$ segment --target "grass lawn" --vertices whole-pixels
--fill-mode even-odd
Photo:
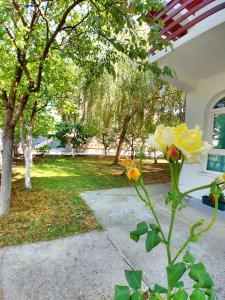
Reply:
[[[13,186],[10,209],[9,215],[0,219],[0,247],[30,242],[49,240],[95,229],[100,229],[101,227],[91,210],[78,194],[83,191],[110,188],[114,188],[131,185],[125,176],[121,176],[124,167],[118,166],[113,166],[111,159],[107,159],[92,157],[37,157],[34,161],[34,166],[32,170],[32,181],[33,189],[30,191],[25,190],[24,185],[23,174],[24,170],[22,161],[15,163],[13,171]],[[149,161],[145,161],[143,169],[143,176],[146,183],[159,182],[165,182],[169,180],[168,164],[162,162],[156,165],[153,164]]]

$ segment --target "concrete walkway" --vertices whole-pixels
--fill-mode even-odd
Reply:
[[[129,231],[134,229],[137,222],[144,220],[151,222],[148,211],[136,197],[135,191],[131,188],[122,188],[92,192],[86,192],[81,194],[95,212],[100,221],[104,225],[104,230],[81,234],[58,240],[5,248],[0,249],[0,299],[9,300],[43,300],[47,299],[54,300],[96,300],[113,299],[113,292],[115,284],[125,284],[124,269],[134,268],[144,270],[144,277],[146,284],[152,286],[155,282],[163,284],[166,280],[165,273],[166,258],[161,244],[148,254],[144,251],[144,239],[136,243],[129,238]],[[225,300],[225,221],[218,220],[213,230],[197,243],[191,245],[191,250],[198,258],[206,263],[209,273],[213,276],[216,286],[217,300]],[[179,213],[176,224],[176,233],[175,238],[180,245],[187,235],[189,222],[193,223],[203,216],[209,222],[210,216],[195,208],[189,207]],[[151,194],[156,202],[156,207],[159,212],[163,227],[167,228],[169,216],[169,210],[163,203],[163,196],[168,190],[168,184],[155,184],[150,186]],[[179,245],[174,244],[174,249]]]

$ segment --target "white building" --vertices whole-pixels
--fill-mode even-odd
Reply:
[[[166,65],[171,67],[175,73],[174,78],[165,78],[166,81],[170,82],[187,93],[186,112],[186,122],[190,128],[197,124],[204,130],[204,139],[213,144],[214,147],[203,161],[201,165],[185,165],[181,177],[180,184],[181,190],[187,190],[197,185],[210,183],[219,172],[225,172],[225,0],[171,0],[163,10],[155,15],[155,19],[160,18],[164,20],[165,24],[165,29],[160,32],[167,40],[173,41],[173,50],[169,48],[158,52],[151,48],[152,61],[158,61],[160,66]],[[207,194],[208,191],[194,192],[191,196],[199,199],[203,194]]]

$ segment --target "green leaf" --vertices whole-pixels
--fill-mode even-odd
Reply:
[[[173,73],[171,68],[167,66],[164,66],[163,71],[163,75],[170,76],[168,77],[173,77]]]
[[[148,231],[145,245],[146,247],[146,251],[149,252],[161,242],[161,239],[157,232],[156,233],[153,229],[153,231]]]
[[[195,259],[193,255],[188,251],[186,251],[186,253],[184,257],[183,256],[183,261],[187,263],[194,263],[195,261]]]
[[[136,290],[141,288],[142,272],[143,271],[131,271],[125,270],[125,276],[128,283],[130,287]]]
[[[131,300],[144,300],[144,298],[142,294],[142,292],[138,291],[134,292],[131,296]]]
[[[156,62],[155,62],[151,64],[150,67],[151,70],[153,74],[157,77],[159,77],[160,76],[162,72],[160,68],[158,66]]]
[[[130,295],[129,288],[128,286],[122,286],[116,285],[115,287],[115,291],[114,300],[128,300],[130,299]]]
[[[130,232],[130,235],[131,239],[132,239],[137,242],[139,239],[141,235],[145,234],[148,230],[148,224],[144,221],[137,224],[137,229],[133,231]]]
[[[161,231],[160,230],[158,226],[156,224],[152,223],[151,222],[150,227],[151,229],[157,232]]]
[[[172,191],[174,192],[168,192],[167,197],[166,195],[165,202],[167,206],[170,202],[178,204],[180,199],[180,194],[178,192]]]
[[[182,262],[167,267],[167,274],[168,282],[170,287],[174,287],[179,280],[183,275],[186,270],[186,267],[184,263]]]
[[[151,295],[149,299],[150,300],[158,300],[158,297],[155,295]]]
[[[195,289],[191,295],[190,298],[192,300],[205,300],[205,294],[202,290],[198,289]]]
[[[205,292],[206,295],[208,295],[208,300],[216,300],[214,290],[212,289],[207,289]]]
[[[149,299],[150,300],[164,300],[164,298],[159,294],[152,294]]]
[[[188,299],[188,295],[186,291],[185,290],[181,290],[181,289],[177,291],[173,296],[173,300],[186,300]]]
[[[132,231],[130,233],[130,238],[137,242],[139,240],[139,236],[136,230]]]
[[[172,202],[173,198],[173,193],[172,192],[168,192],[167,196],[165,197],[165,201],[166,205],[171,202]]]
[[[148,224],[144,221],[137,224],[137,230],[136,230],[138,235],[140,236],[141,235],[145,234],[148,230]]]
[[[184,282],[182,281],[178,282],[174,285],[175,288],[179,288],[184,287]]]
[[[155,284],[154,287],[154,292],[157,293],[167,293],[167,289],[157,284]]]
[[[193,279],[193,280],[197,282],[197,284],[193,287],[202,288],[208,288],[208,289],[212,288],[214,284],[213,281],[210,276],[206,271],[205,267],[203,263],[197,263],[199,264],[194,264],[190,266],[190,268],[189,277]]]

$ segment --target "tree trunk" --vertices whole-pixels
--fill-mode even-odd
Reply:
[[[1,128],[0,131],[0,168],[2,168],[2,154],[3,146],[2,148],[3,144],[3,132]]]
[[[28,130],[27,139],[25,150],[24,158],[25,160],[25,185],[26,189],[31,189],[32,187],[31,182],[31,178],[30,174],[33,163],[32,148],[32,125],[30,125]]]
[[[120,136],[119,141],[117,148],[116,153],[114,160],[114,164],[118,164],[119,162],[120,157],[122,149],[123,144],[125,140],[127,129],[129,122],[131,119],[133,115],[132,113],[131,115],[129,115],[125,117],[122,129]]]
[[[157,154],[156,149],[153,150],[154,156],[154,164],[157,164],[158,160],[157,162]]]
[[[15,127],[10,127],[10,126],[6,124],[4,129],[3,138],[3,143],[2,164],[1,185],[0,211],[0,216],[3,216],[8,214],[10,200],[12,181],[12,168],[13,158],[12,160],[13,152],[14,130]]]
[[[32,189],[30,172],[33,165],[32,145],[32,134],[33,120],[31,120],[30,124],[29,124],[27,136],[25,142],[24,123],[23,119],[21,116],[20,125],[20,130],[21,144],[24,156],[25,168],[25,185],[26,189]]]
[[[107,147],[105,147],[104,150],[104,156],[106,159],[107,155]]]

